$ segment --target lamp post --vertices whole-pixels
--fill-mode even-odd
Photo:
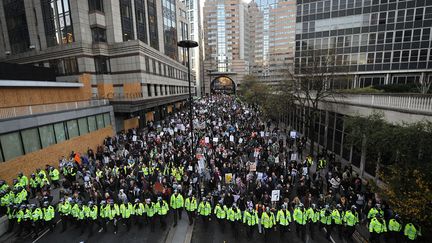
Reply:
[[[184,48],[182,49],[187,49],[187,61],[188,73],[189,93],[189,103],[190,101],[189,108],[190,125],[191,139],[191,147],[192,157],[195,157],[194,152],[195,152],[193,143],[194,143],[193,123],[193,109],[192,105],[193,103],[191,90],[191,86],[190,67],[190,59],[189,50],[190,48],[194,48],[198,46],[198,43],[194,41],[190,40],[182,40],[177,43],[178,46]]]

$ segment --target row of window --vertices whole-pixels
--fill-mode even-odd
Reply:
[[[379,52],[357,53],[345,54],[330,56],[326,55],[311,57],[299,57],[295,59],[296,66],[306,66],[316,64],[323,66],[327,66],[330,64],[334,64],[338,66],[345,65],[356,65],[388,63],[421,62],[432,61],[432,55],[429,55],[429,49],[414,49],[412,50]],[[329,59],[334,58],[334,61]]]
[[[23,130],[0,135],[0,162],[7,161],[16,157],[30,153],[64,141],[79,136],[110,126],[111,122],[110,113],[106,113],[85,117],[66,121]]]
[[[398,2],[395,0],[348,0],[326,0],[324,1],[320,1],[309,3],[301,4],[301,2],[298,2],[297,9],[297,16],[302,16],[312,14],[317,14],[332,11],[344,10],[348,9],[369,7],[374,5],[373,9],[378,10],[382,7],[386,8],[388,6],[391,8],[405,8],[416,7],[416,1],[418,6],[424,6],[426,1],[419,1],[415,0],[411,1],[401,0],[398,6],[394,5],[387,5]]]
[[[299,40],[296,41],[296,51],[301,50],[307,50],[308,48],[317,49],[331,49],[337,47],[350,47],[365,46],[379,44],[386,44],[407,42],[425,41],[429,41],[431,36],[431,29],[429,28],[417,29],[413,29],[393,31],[373,33],[368,33],[342,36],[321,38],[310,39],[301,41]]]
[[[186,86],[163,85],[155,84],[147,84],[147,96],[149,97],[161,95],[162,95],[183,94],[188,92],[188,87]]]

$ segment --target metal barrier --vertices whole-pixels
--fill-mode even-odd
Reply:
[[[391,108],[409,111],[432,112],[432,96],[428,95],[401,94],[393,94],[389,95],[381,94],[376,95],[374,94],[344,94],[344,97],[335,97],[335,99],[331,99],[331,101],[339,103],[345,103],[363,105],[374,107],[385,108]]]

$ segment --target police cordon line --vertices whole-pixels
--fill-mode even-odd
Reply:
[[[168,117],[159,124],[149,122],[146,128],[141,130],[132,129],[107,138],[95,153],[91,148],[84,155],[74,152],[60,159],[58,168],[48,164],[44,170],[38,169],[28,177],[20,173],[10,186],[4,181],[0,181],[1,211],[8,216],[10,224],[9,232],[16,230],[18,237],[25,233],[37,238],[43,228],[54,229],[57,218],[61,218],[62,232],[74,225],[81,228],[81,233],[88,232],[91,237],[95,229],[101,232],[113,231],[116,235],[121,224],[129,231],[133,225],[150,227],[152,233],[158,223],[164,231],[167,227],[167,218],[170,213],[173,217],[175,226],[185,210],[190,224],[197,220],[207,228],[210,220],[216,220],[224,232],[227,224],[237,238],[240,227],[245,227],[247,237],[251,238],[256,231],[264,236],[265,241],[277,230],[282,237],[294,227],[299,238],[305,241],[308,231],[311,239],[325,227],[325,236],[329,241],[332,233],[337,233],[340,238],[351,239],[357,225],[366,221],[372,242],[379,242],[380,238],[414,241],[421,235],[420,227],[412,223],[406,223],[384,203],[384,207],[365,188],[354,173],[348,167],[341,171],[334,161],[334,155],[326,151],[319,154],[315,161],[312,155],[303,159],[304,138],[281,136],[282,131],[272,125],[271,121],[263,122],[258,108],[240,102],[231,96],[218,95],[194,101],[195,150],[191,149],[188,114],[180,111]],[[52,192],[59,193],[59,202],[53,202]],[[272,193],[279,190],[281,197],[273,200]]]

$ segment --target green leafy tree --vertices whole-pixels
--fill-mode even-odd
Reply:
[[[365,152],[367,152],[369,160],[377,165],[378,177],[384,184],[384,186],[376,187],[383,198],[387,200],[393,209],[407,221],[418,223],[423,226],[423,229],[428,229],[432,224],[432,154],[431,146],[432,142],[432,123],[425,121],[413,123],[391,124],[384,120],[383,114],[378,113],[374,113],[366,117],[357,116],[346,118],[346,128],[349,133],[348,138],[349,143],[358,147],[362,147]]]

